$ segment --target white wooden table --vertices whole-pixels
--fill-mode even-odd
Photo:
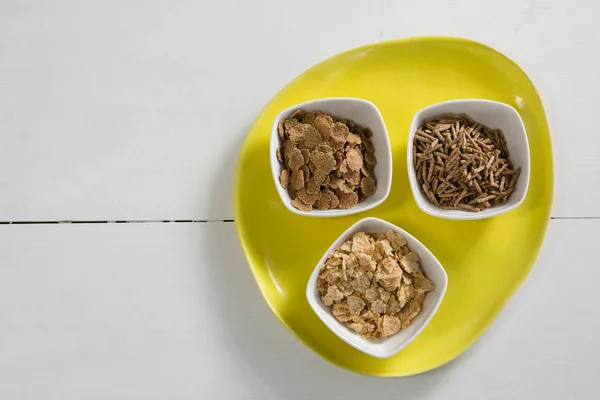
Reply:
[[[600,32],[597,21],[600,3],[593,1],[532,0],[344,1],[150,1],[2,0],[0,4],[0,357],[0,399],[366,399],[585,399],[598,398],[600,279],[600,247],[595,240],[600,230],[600,137],[596,122],[600,106]],[[235,235],[231,199],[232,179],[238,150],[250,125],[266,102],[291,79],[308,67],[340,51],[379,40],[422,35],[445,35],[471,38],[493,46],[519,63],[539,88],[549,119],[554,143],[556,195],[547,238],[534,270],[489,330],[465,355],[437,370],[411,378],[380,379],[355,375],[326,363],[291,336],[266,306],[247,268]],[[87,221],[60,225],[55,221]],[[135,223],[104,223],[100,221],[130,221]]]

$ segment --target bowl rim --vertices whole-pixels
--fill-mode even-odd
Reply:
[[[366,217],[354,223],[336,238],[323,254],[312,271],[307,283],[306,290],[306,298],[310,307],[319,319],[329,330],[346,343],[356,349],[368,355],[378,358],[388,358],[398,353],[412,342],[424,329],[435,315],[445,296],[448,285],[448,276],[444,267],[427,246],[411,234],[398,226],[380,218],[372,217]],[[316,284],[321,267],[329,255],[358,228],[368,222],[373,222],[386,228],[392,229],[413,240],[422,246],[425,251],[429,253],[434,261],[428,268],[437,268],[442,274],[443,278],[443,282],[433,282],[442,289],[439,298],[430,308],[430,313],[414,333],[396,347],[387,352],[381,353],[373,353],[361,347],[352,339],[358,339],[358,342],[366,340],[359,335],[349,330],[349,328],[335,319],[334,324],[342,328],[341,332],[337,332],[322,316],[324,312],[320,309],[318,304],[321,300],[316,292]],[[377,344],[382,345],[386,339],[383,339]]]
[[[286,209],[297,215],[319,218],[336,217],[340,217],[354,214],[372,209],[383,203],[388,197],[391,191],[393,167],[393,159],[389,135],[385,121],[378,107],[372,102],[363,98],[347,97],[325,97],[305,101],[297,104],[292,105],[279,112],[274,119],[271,128],[269,148],[269,155],[271,172],[274,184],[279,197]],[[317,210],[305,211],[299,210],[292,206],[290,201],[285,198],[283,194],[284,189],[280,186],[279,179],[278,165],[280,164],[276,157],[276,150],[279,145],[278,124],[283,115],[290,113],[297,109],[320,103],[332,102],[333,101],[360,103],[374,111],[382,123],[383,127],[382,135],[386,144],[386,149],[376,149],[377,155],[382,154],[390,160],[389,165],[388,174],[389,178],[385,180],[383,196],[378,200],[368,205],[363,205],[359,202],[353,207],[349,209]]]
[[[531,157],[527,132],[525,125],[521,116],[515,108],[506,103],[493,100],[485,99],[467,98],[469,99],[459,99],[449,100],[428,105],[420,109],[414,114],[409,127],[407,147],[407,171],[409,179],[409,183],[413,197],[419,209],[425,213],[439,218],[455,220],[476,220],[489,218],[497,216],[512,210],[520,206],[525,199],[529,188],[530,178],[530,171]],[[526,172],[526,177],[525,188],[521,197],[513,204],[509,205],[507,204],[491,207],[481,212],[474,212],[455,210],[445,210],[433,204],[425,197],[417,183],[416,173],[413,166],[412,141],[414,141],[415,131],[422,114],[430,109],[444,105],[455,104],[459,105],[474,103],[481,103],[509,109],[512,114],[516,116],[522,133],[525,140],[525,147],[526,161],[522,170]]]

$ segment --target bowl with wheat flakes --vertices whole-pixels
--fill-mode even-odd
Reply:
[[[530,175],[530,157],[527,133],[519,113],[508,104],[488,100],[471,99],[449,101],[428,106],[416,113],[410,126],[407,153],[409,180],[414,199],[421,210],[428,214],[442,218],[464,220],[480,219],[496,216],[514,209],[522,203],[527,193]]]
[[[307,301],[320,320],[338,337],[356,349],[377,358],[387,358],[400,351],[419,335],[433,317],[442,301],[448,284],[446,272],[434,255],[416,238],[404,230],[386,221],[375,218],[366,218],[357,222],[340,235],[319,261],[309,279],[306,291]]]
[[[280,112],[273,121],[270,142],[270,158],[273,180],[280,198],[287,209],[296,214],[317,217],[332,217],[352,214],[370,209],[382,203],[390,193],[392,174],[392,156],[387,130],[380,112],[374,104],[366,100],[354,98],[324,98],[294,105]]]

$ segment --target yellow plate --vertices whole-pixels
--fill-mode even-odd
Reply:
[[[553,165],[550,134],[541,101],[532,82],[515,63],[497,51],[476,42],[453,38],[413,38],[369,45],[337,55],[309,69],[285,87],[264,109],[251,129],[240,153],[235,180],[234,201],[236,227],[244,252],[262,293],[273,311],[291,332],[321,356],[339,366],[359,373],[383,376],[407,376],[433,369],[459,356],[484,332],[528,274],[541,247],[550,214],[553,192]],[[310,274],[325,250],[348,226],[367,216],[377,216],[403,228],[417,237],[435,254],[447,271],[449,283],[446,295],[436,315],[422,333],[405,349],[389,359],[376,359],[354,349],[331,333],[311,310],[305,298],[305,287]],[[531,177],[529,191],[523,204],[515,210],[494,218],[475,221],[451,221],[428,216],[418,209],[410,191],[406,167],[407,135],[412,116],[420,109],[430,104],[459,98],[483,98],[508,103],[517,109],[526,125],[531,153]],[[384,203],[372,210],[346,217],[325,219],[297,216],[286,210],[276,192],[269,167],[269,138],[272,122],[278,112],[291,105],[311,99],[336,96],[358,97],[372,101],[380,109],[389,132],[393,156],[393,181],[390,195]]]

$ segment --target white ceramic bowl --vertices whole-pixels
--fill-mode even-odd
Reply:
[[[426,213],[441,218],[461,220],[476,220],[495,216],[511,210],[519,206],[525,198],[528,188],[530,176],[530,155],[526,130],[523,122],[518,112],[512,107],[504,103],[494,101],[477,99],[449,101],[435,104],[424,108],[417,112],[413,118],[408,136],[407,157],[407,166],[412,193],[419,208]],[[509,154],[509,158],[515,168],[521,167],[521,172],[514,191],[506,204],[492,206],[480,212],[457,210],[445,210],[431,203],[422,191],[417,179],[416,172],[413,166],[413,149],[412,145],[415,134],[423,119],[439,115],[446,113],[465,113],[475,121],[494,129],[501,129],[505,137]]]
[[[326,326],[341,339],[353,347],[365,353],[378,358],[388,358],[401,350],[417,337],[429,322],[436,312],[444,296],[448,282],[447,275],[443,267],[435,257],[421,242],[404,230],[386,221],[375,218],[366,218],[357,222],[344,232],[329,248],[317,264],[308,281],[306,294],[309,305]],[[400,233],[405,237],[411,250],[418,254],[421,259],[421,266],[427,277],[435,283],[436,288],[427,294],[421,311],[413,321],[410,326],[385,339],[379,340],[364,339],[358,334],[352,331],[342,323],[336,320],[331,311],[330,307],[325,306],[321,300],[316,286],[318,277],[321,267],[331,253],[345,241],[351,239],[354,233],[362,231],[369,233],[381,233],[386,231],[391,229]]]
[[[332,217],[348,215],[371,209],[382,203],[388,196],[391,188],[392,176],[392,157],[390,143],[385,124],[380,112],[374,104],[366,100],[354,98],[323,98],[294,105],[280,112],[273,122],[270,141],[270,161],[273,179],[279,195],[286,208],[296,214],[315,217]],[[283,167],[278,161],[276,155],[277,148],[280,144],[278,133],[278,123],[281,119],[289,117],[297,108],[302,108],[308,111],[321,111],[339,119],[349,119],[363,126],[371,129],[373,133],[372,142],[375,149],[375,154],[377,161],[374,172],[377,183],[376,193],[349,209],[344,209],[301,211],[291,205],[291,199],[286,189],[282,187],[279,181],[279,177]]]

